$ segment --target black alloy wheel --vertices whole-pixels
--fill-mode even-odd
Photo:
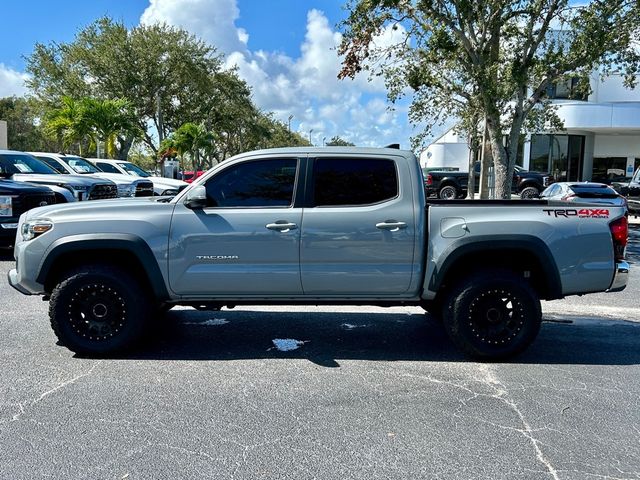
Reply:
[[[61,343],[74,352],[85,355],[104,355],[116,353],[133,346],[143,333],[150,312],[148,295],[141,287],[138,281],[125,270],[109,266],[94,265],[69,272],[52,292],[49,309],[51,324],[54,331]]]
[[[450,294],[445,314],[444,325],[453,342],[466,353],[479,359],[504,359],[520,353],[531,344],[539,332],[541,321],[541,310],[539,298],[529,284],[522,278],[511,272],[499,270],[493,270],[483,273],[478,273],[461,282]]]

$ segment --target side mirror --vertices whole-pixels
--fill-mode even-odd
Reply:
[[[206,189],[204,185],[199,185],[194,187],[187,193],[185,198],[184,205],[192,210],[205,208],[207,205],[207,200]]]

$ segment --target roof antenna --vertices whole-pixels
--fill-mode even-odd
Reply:
[[[400,149],[400,144],[398,143],[393,143],[384,147],[384,148],[399,149]]]

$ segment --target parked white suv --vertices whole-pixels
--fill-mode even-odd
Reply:
[[[117,174],[104,172],[86,159],[82,157],[74,155],[68,155],[61,153],[27,152],[43,161],[60,173],[89,175],[110,180],[117,184],[118,192],[118,197],[138,197],[153,196],[153,183],[145,179],[133,179],[128,175]]]
[[[153,183],[155,195],[167,196],[176,194],[187,186],[189,184],[180,180],[155,176],[138,166],[130,162],[122,160],[103,159],[89,158],[92,163],[105,172],[124,174],[148,179]]]

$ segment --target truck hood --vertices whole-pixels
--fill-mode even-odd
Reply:
[[[25,193],[51,193],[50,189],[44,186],[22,182],[17,182],[9,180],[0,179],[0,195],[17,195]]]
[[[174,205],[164,202],[159,202],[153,197],[136,197],[138,198],[116,199],[106,199],[98,201],[66,203],[58,204],[35,208],[28,211],[25,215],[25,220],[36,219],[49,219],[55,222],[56,219],[65,218],[78,218],[87,217],[93,220],[103,217],[106,220],[112,220],[119,217],[130,214],[135,210],[144,212],[146,209],[161,208],[165,208],[169,211],[173,210]]]
[[[103,172],[95,172],[90,175],[97,177],[107,179],[112,181],[118,185],[130,185],[144,179],[142,178],[136,178],[129,175],[120,174]]]
[[[91,176],[58,174],[14,174],[11,179],[20,182],[32,182],[40,184],[61,186],[66,185],[73,185],[91,187],[97,184],[101,184],[108,183],[104,179]]]
[[[181,180],[173,179],[164,177],[154,176],[150,176],[145,179],[150,180],[156,185],[157,184],[170,186],[176,188],[185,187],[189,185],[188,183]]]

